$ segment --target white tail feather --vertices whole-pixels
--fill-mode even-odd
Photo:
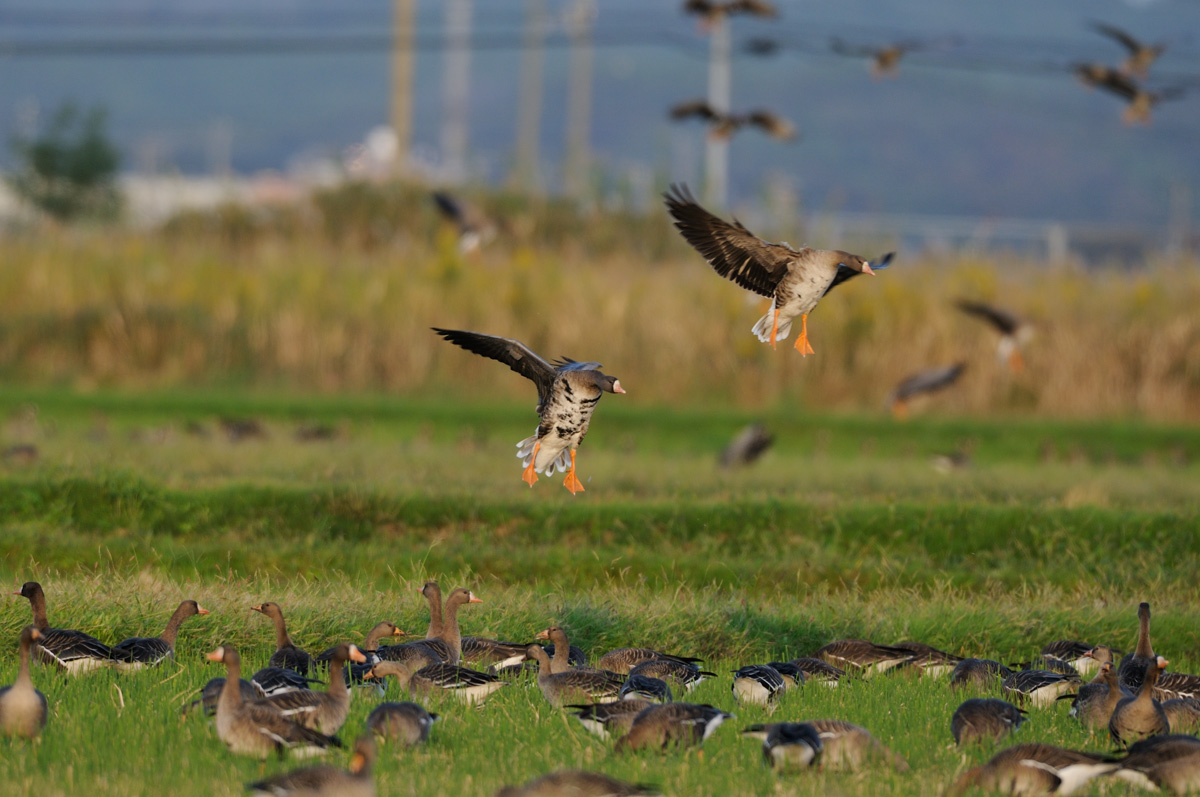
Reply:
[[[566,473],[570,467],[570,450],[567,446],[553,460],[540,467],[535,467],[535,472],[549,476],[553,475],[556,471]],[[528,467],[533,458],[534,445],[538,442],[537,434],[523,440],[515,445],[518,449],[517,457],[521,459],[523,467]],[[539,456],[545,449],[544,447],[539,450]]]
[[[752,333],[762,342],[770,342],[772,327],[774,323],[775,304],[773,299],[771,306],[765,315],[759,319],[752,329]],[[792,322],[792,318],[780,319],[776,335],[776,340],[786,339],[789,333]]]

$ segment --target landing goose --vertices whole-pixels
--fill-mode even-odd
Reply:
[[[440,718],[438,714],[429,712],[422,706],[416,703],[405,701],[403,702],[386,702],[379,705],[371,712],[366,721],[367,730],[406,746],[413,746],[426,741],[433,723]]]
[[[823,751],[823,744],[819,733],[814,726],[808,723],[787,722],[783,723],[759,724],[749,726],[742,731],[743,736],[762,740],[763,758],[769,766],[779,769],[801,769],[816,765],[819,761]]]
[[[200,697],[185,704],[181,708],[181,713],[186,714],[196,707],[200,705],[204,716],[211,716],[215,714],[218,701],[226,679],[222,677],[216,677],[209,680],[200,690]],[[250,702],[265,696],[263,692],[252,683],[243,678],[238,682],[243,701]]]
[[[617,752],[646,749],[665,750],[669,745],[686,746],[699,746],[726,720],[735,717],[710,705],[683,703],[670,703],[648,707],[637,715],[628,733],[616,742],[615,748]]]
[[[646,661],[660,659],[669,659],[689,664],[699,664],[705,659],[665,653],[649,648],[631,647],[610,650],[599,658],[596,665],[599,668],[623,674],[628,674],[632,668]]]
[[[1022,670],[1009,675],[1002,683],[1002,692],[1016,697],[1020,703],[1029,702],[1033,705],[1040,708],[1054,705],[1058,697],[1070,691],[1080,683],[1079,675],[1069,675],[1048,670]]]
[[[274,797],[315,797],[322,795],[329,797],[373,797],[376,793],[372,771],[376,756],[375,742],[369,733],[356,739],[353,753],[347,771],[328,765],[318,765],[295,770],[260,781],[247,784],[247,789],[256,795],[270,795]]]
[[[30,673],[30,662],[31,648],[43,635],[33,624],[22,629],[19,639],[19,667],[17,676],[13,684],[0,688],[0,729],[5,735],[33,738],[40,734],[46,724],[48,713],[48,705],[45,696],[34,687]]]
[[[775,113],[766,109],[760,108],[741,113],[731,113],[715,109],[705,99],[688,101],[674,105],[669,111],[669,117],[675,121],[683,121],[693,117],[702,121],[709,126],[709,136],[716,140],[727,140],[744,127],[756,127],[772,138],[782,141],[791,141],[797,136],[795,127],[792,123]]]
[[[968,315],[978,318],[993,328],[1000,336],[997,343],[997,359],[1008,366],[1014,374],[1023,371],[1024,363],[1019,349],[1033,338],[1033,326],[1009,311],[986,303],[959,299],[956,303],[957,308]]]
[[[1045,794],[1068,795],[1074,793],[1092,779],[1115,771],[1120,765],[1116,759],[1106,755],[1066,749],[1042,743],[1028,743],[1006,748],[983,765],[964,772],[946,792],[948,796],[965,794],[971,787],[1017,795],[1038,795]]]
[[[1157,658],[1153,650],[1150,639],[1150,626],[1151,612],[1149,603],[1143,602],[1139,604],[1138,615],[1139,626],[1137,643],[1134,652],[1123,657],[1118,668],[1118,676],[1121,684],[1132,692],[1137,693],[1144,677],[1149,669],[1157,666]]]
[[[625,680],[620,674],[587,668],[572,668],[560,673],[552,673],[550,658],[541,646],[534,644],[527,647],[527,655],[538,664],[537,683],[548,702],[557,708],[569,703],[598,702],[611,702],[619,699],[619,691]]]
[[[39,637],[33,653],[39,661],[56,666],[68,674],[80,674],[111,665],[112,661],[112,652],[110,647],[92,636],[76,630],[51,628],[47,620],[45,595],[39,582],[30,581],[23,584],[21,590],[11,594],[23,596],[30,601],[33,617],[33,625],[39,630]]]
[[[1160,703],[1153,698],[1153,690],[1160,673],[1169,663],[1165,658],[1158,656],[1154,667],[1149,668],[1135,697],[1126,697],[1118,702],[1109,721],[1109,733],[1115,744],[1125,746],[1147,737],[1166,734],[1170,732],[1169,722]]]
[[[780,673],[769,665],[747,665],[733,671],[732,692],[737,702],[766,707],[776,702],[786,689],[785,681]]]
[[[1090,731],[1107,728],[1111,717],[1118,703],[1125,697],[1133,697],[1133,694],[1119,684],[1115,668],[1112,662],[1104,662],[1094,680],[1080,687],[1073,700],[1070,715],[1076,717],[1084,728]],[[1069,695],[1063,695],[1058,699],[1064,699]]]
[[[878,741],[866,728],[843,720],[819,719],[805,721],[814,727],[819,734],[823,747],[821,766],[838,771],[856,771],[874,760],[883,760],[898,772],[905,772],[910,768],[905,759]]]
[[[269,659],[270,666],[293,670],[303,676],[307,676],[314,665],[311,655],[294,644],[288,633],[281,607],[276,602],[265,602],[251,607],[252,610],[260,613],[272,620],[276,634],[276,650]]]
[[[660,795],[659,791],[654,787],[623,782],[601,773],[582,771],[559,771],[536,778],[521,786],[507,786],[496,792],[494,797],[630,797]]]
[[[1013,674],[1012,670],[998,661],[986,659],[967,658],[957,664],[951,673],[950,684],[954,689],[968,686],[981,689],[991,689],[999,687],[1002,681]]]
[[[537,473],[553,474],[556,470],[566,472],[564,485],[572,494],[585,491],[575,472],[576,451],[587,433],[595,406],[605,392],[625,394],[618,379],[600,372],[601,364],[596,362],[578,362],[565,357],[550,364],[522,343],[512,339],[466,331],[433,328],[444,339],[469,351],[504,363],[517,373],[531,380],[537,387],[539,425],[535,434],[517,444],[519,456],[525,467],[521,478],[532,487],[537,480]]]
[[[311,729],[315,729],[326,735],[334,735],[342,726],[348,717],[351,700],[351,693],[343,676],[343,669],[347,662],[365,663],[366,657],[354,644],[342,643],[336,647],[329,663],[329,682],[325,692],[307,689],[290,691],[264,698],[260,703],[279,712],[290,719]]]
[[[283,693],[300,689],[308,689],[313,684],[323,684],[324,682],[301,675],[293,670],[279,667],[269,666],[260,669],[253,674],[250,680],[253,685],[266,696]]]
[[[998,741],[1017,730],[1026,719],[1026,712],[1007,701],[991,698],[971,698],[959,705],[951,719],[951,731],[957,745],[961,746],[982,741]]]
[[[237,650],[230,646],[222,646],[207,654],[208,660],[225,663],[227,671],[226,680],[217,703],[215,726],[218,737],[232,753],[257,757],[264,760],[272,751],[281,757],[287,749],[295,749],[299,755],[314,755],[331,746],[341,746],[341,740],[304,727],[270,707],[259,702],[244,702],[239,686],[241,669],[240,657]]]
[[[493,675],[443,663],[429,665],[414,672],[402,663],[393,661],[383,661],[372,667],[366,678],[376,678],[395,677],[401,689],[424,698],[450,697],[470,705],[480,705],[494,692],[509,684]]]
[[[880,645],[861,639],[843,639],[829,643],[815,652],[813,656],[839,667],[851,666],[855,668],[866,678],[882,673],[913,660],[914,656],[912,651],[894,646]]]
[[[458,250],[464,255],[477,251],[496,237],[498,230],[497,225],[476,206],[445,191],[433,191],[432,198],[442,217],[456,227],[458,234]]]
[[[730,279],[741,287],[772,299],[771,309],[756,323],[752,331],[761,342],[769,342],[774,349],[777,340],[787,338],[794,317],[801,317],[801,330],[794,347],[803,355],[814,353],[807,336],[807,317],[834,282],[841,267],[873,275],[872,265],[862,257],[842,251],[804,248],[796,250],[785,244],[772,244],[758,238],[736,220],[731,224],[712,214],[698,204],[685,185],[673,185],[664,198],[675,225],[685,239],[701,254],[720,276]],[[892,259],[890,253],[883,258],[884,264]]]
[[[688,692],[707,677],[716,677],[716,673],[700,669],[697,665],[671,659],[655,659],[643,662],[630,670],[629,675],[639,675],[656,678],[672,683]]]
[[[154,666],[168,659],[174,660],[174,647],[180,627],[184,621],[194,616],[209,614],[208,610],[201,608],[195,600],[184,600],[171,616],[161,637],[135,637],[126,639],[112,647],[112,657],[118,670],[125,672],[133,672],[146,667]]]
[[[627,678],[619,690],[619,696],[621,700],[626,701],[635,699],[661,703],[672,702],[673,696],[668,684],[661,679],[640,675],[634,675]]]
[[[588,731],[606,740],[612,737],[625,735],[629,730],[636,716],[655,703],[646,700],[627,697],[618,701],[585,705],[577,704],[563,706],[574,710],[574,714]]]

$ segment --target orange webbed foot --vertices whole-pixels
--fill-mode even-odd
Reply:
[[[573,495],[579,492],[583,492],[584,488],[582,484],[578,479],[576,475],[575,461],[576,453],[573,449],[571,452],[571,466],[564,480],[564,485]]]
[[[529,464],[524,470],[522,474],[522,478],[531,488],[539,480],[535,469],[537,454],[540,447],[540,443],[535,443]]]
[[[808,341],[807,332],[807,313],[801,316],[802,322],[802,327],[795,344],[795,349],[803,356],[815,353]]]

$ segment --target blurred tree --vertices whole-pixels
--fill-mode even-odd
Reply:
[[[34,138],[14,138],[11,145],[17,161],[16,171],[6,177],[13,190],[23,199],[60,222],[81,218],[110,219],[116,216],[122,204],[115,179],[120,157],[105,131],[106,111],[97,107],[83,115],[73,103],[67,102],[54,113],[47,128]]]

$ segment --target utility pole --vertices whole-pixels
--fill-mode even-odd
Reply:
[[[564,171],[564,190],[567,196],[578,200],[583,198],[587,188],[590,159],[589,149],[593,58],[592,27],[596,12],[595,0],[576,0],[569,11],[568,26],[571,42],[571,48],[568,86],[566,159]]]
[[[446,11],[445,23],[446,47],[444,54],[444,62],[442,150],[445,164],[445,178],[452,183],[461,183],[466,177],[470,80],[470,32],[473,0],[443,0]]]
[[[727,14],[719,13],[711,19],[710,38],[710,53],[708,83],[708,104],[717,113],[729,113],[731,106],[731,35]],[[718,208],[726,206],[729,157],[728,150],[729,142],[727,138],[709,134],[707,138],[705,154],[705,199],[709,205]]]
[[[397,144],[393,170],[398,174],[403,174],[407,168],[412,136],[412,94],[415,72],[415,12],[417,0],[393,0],[392,83],[390,122]]]
[[[546,0],[526,0],[526,27],[520,73],[516,153],[513,177],[514,184],[532,194],[540,193],[539,166],[540,123],[543,95],[544,47],[547,23]]]

